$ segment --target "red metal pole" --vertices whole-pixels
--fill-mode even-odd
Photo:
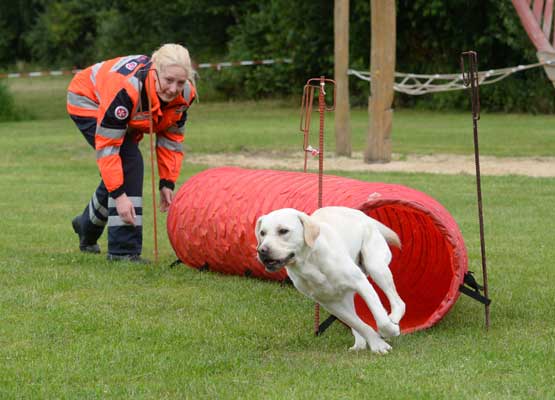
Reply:
[[[319,132],[319,174],[318,197],[318,207],[321,208],[322,207],[323,187],[323,172],[324,150],[324,134],[325,112],[325,77],[321,75],[320,80],[320,87],[318,100],[319,106],[320,127]]]
[[[309,134],[313,101],[314,99],[314,90],[318,87],[318,108],[320,120],[319,133],[319,148],[316,150],[319,157],[318,188],[318,208],[323,207],[323,186],[324,154],[324,134],[325,112],[335,110],[335,90],[333,94],[333,106],[326,107],[325,97],[326,95],[325,89],[326,81],[335,84],[334,80],[326,79],[324,75],[319,78],[309,79],[306,84],[303,91],[303,96],[301,106],[301,124],[300,129],[304,135],[303,149],[305,154],[304,159],[304,172],[307,172],[307,159],[309,150],[313,155],[315,150],[309,146]],[[314,331],[315,335],[320,334],[320,305],[315,302]],[[318,82],[318,85],[310,84],[313,82]]]

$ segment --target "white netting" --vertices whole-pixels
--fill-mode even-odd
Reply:
[[[463,83],[462,74],[416,74],[395,72],[394,90],[411,95],[420,95],[428,93],[458,90],[467,88]],[[478,72],[479,85],[483,85],[497,82],[516,72],[548,65],[555,65],[555,61],[546,61],[533,64],[519,66]],[[348,73],[366,81],[371,81],[370,73],[366,71],[360,71],[349,69]]]

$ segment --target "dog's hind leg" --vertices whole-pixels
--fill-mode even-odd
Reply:
[[[357,283],[356,281],[355,289],[365,302],[369,308],[376,322],[378,328],[378,332],[385,338],[397,336],[400,334],[400,330],[399,325],[391,320],[379,297],[374,288],[367,279],[366,277],[361,277]]]
[[[361,259],[364,265],[363,267],[372,279],[382,290],[385,294],[391,306],[391,312],[388,317],[397,325],[405,313],[406,305],[400,297],[396,289],[391,271],[389,265],[392,256],[389,248],[385,240],[382,236],[368,234],[364,239],[361,251],[362,255]]]
[[[381,338],[379,334],[370,326],[360,319],[356,313],[354,303],[354,293],[350,292],[341,299],[334,302],[323,304],[321,305],[329,312],[334,315],[350,327],[355,337],[355,343],[349,350],[361,350],[365,348],[367,343],[371,351],[378,354],[386,354],[392,347]]]
[[[350,348],[349,347],[349,351],[356,351],[365,350],[367,346],[367,343],[365,338],[361,335],[353,328],[351,328],[352,333],[355,339],[355,341],[354,345]]]

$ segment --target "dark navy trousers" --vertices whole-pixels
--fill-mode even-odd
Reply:
[[[142,155],[132,133],[127,132],[119,152],[122,163],[124,178],[123,188],[125,192],[135,207],[136,217],[135,226],[124,223],[118,215],[114,199],[110,196],[102,179],[80,217],[82,232],[85,236],[87,243],[96,243],[107,225],[108,227],[108,253],[118,255],[141,254],[142,250],[142,199],[144,168]],[[88,143],[95,149],[95,134],[97,122],[95,118],[86,118],[71,116],[74,121]]]

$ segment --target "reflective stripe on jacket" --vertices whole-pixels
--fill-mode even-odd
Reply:
[[[144,133],[149,133],[150,115],[152,115],[153,129],[157,136],[156,147],[159,179],[175,183],[179,175],[183,156],[184,127],[187,116],[187,111],[196,96],[195,88],[190,81],[186,82],[183,93],[171,102],[162,105],[156,93],[154,76],[155,72],[149,57],[142,55],[131,55],[100,62],[77,73],[68,87],[67,110],[71,116],[95,118],[97,122],[95,141],[97,156],[97,163],[103,180],[109,192],[117,191],[123,185],[123,171],[119,154],[119,149],[127,132],[135,134],[137,142],[141,140]],[[149,111],[149,96],[151,107]]]

